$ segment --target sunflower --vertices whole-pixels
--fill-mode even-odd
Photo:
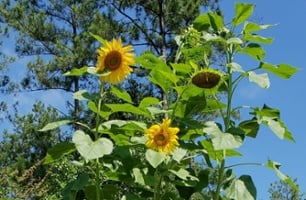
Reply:
[[[196,73],[192,76],[192,83],[198,87],[207,89],[211,89],[216,88],[221,84],[222,74],[217,70],[212,69],[208,68],[206,68]]]
[[[101,81],[105,82],[116,83],[122,82],[132,71],[133,69],[129,66],[134,64],[134,58],[135,54],[130,51],[133,51],[133,47],[131,45],[123,46],[122,47],[122,42],[120,37],[118,40],[114,39],[111,41],[105,41],[105,45],[104,46],[99,48],[97,52],[98,52],[98,59],[97,64],[96,71],[101,73],[101,72],[105,73],[101,75]]]
[[[146,135],[149,139],[145,142],[147,147],[160,152],[165,152],[163,153],[169,154],[175,150],[176,146],[178,146],[178,138],[177,133],[179,132],[179,128],[175,127],[169,127],[171,120],[169,119],[163,119],[163,123],[160,125],[155,124],[145,131],[145,137]]]

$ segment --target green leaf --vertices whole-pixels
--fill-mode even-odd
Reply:
[[[203,14],[199,16],[194,20],[193,24],[194,28],[198,30],[199,31],[207,31],[209,29],[210,25],[210,19],[208,14],[206,13],[207,14]]]
[[[290,65],[286,64],[273,65],[268,63],[262,63],[261,66],[261,68],[279,77],[284,79],[288,79],[297,72],[299,71],[299,69]]]
[[[73,94],[73,98],[79,100],[95,100],[99,97],[97,95],[88,93],[86,90],[80,90],[78,91]]]
[[[82,76],[89,73],[86,71],[88,70],[88,66],[85,66],[81,68],[74,68],[70,71],[67,72],[62,75],[66,76]]]
[[[264,106],[262,109],[256,108],[254,110],[257,120],[257,121],[259,124],[263,124],[269,127],[272,132],[278,137],[281,139],[286,139],[290,141],[294,141],[294,139],[291,133],[287,128],[280,118],[280,113],[278,109],[274,109],[267,107],[269,106],[264,105]]]
[[[149,106],[155,105],[159,105],[160,101],[160,100],[154,97],[146,97],[142,99],[139,105],[139,108],[145,108]]]
[[[213,145],[211,141],[209,140],[205,140],[201,141],[201,144],[204,148],[205,149],[205,153],[207,153],[209,157],[210,158],[219,162],[223,159],[224,159],[224,151],[222,150],[215,150]],[[225,153],[226,153],[225,156],[230,157],[238,156],[242,156],[243,155],[239,152],[233,149],[227,149]]]
[[[136,183],[138,183],[142,185],[145,185],[145,181],[142,173],[140,169],[138,168],[133,168],[132,173],[134,177]]]
[[[119,98],[127,102],[132,104],[133,103],[131,98],[129,94],[125,91],[117,86],[115,86],[113,85],[111,89],[111,92],[117,96]]]
[[[67,184],[63,190],[62,195],[63,193],[63,199],[68,200],[72,200],[76,199],[76,195],[78,191],[84,188],[88,182],[89,178],[89,175],[86,173],[81,173],[76,180],[72,181]]]
[[[288,176],[282,173],[279,169],[281,166],[281,164],[273,161],[272,160],[268,160],[268,162],[265,166],[273,170],[281,180],[282,181],[288,184],[293,190],[298,191],[299,189],[298,185],[296,185],[292,179]]]
[[[273,38],[267,38],[256,34],[252,34],[246,33],[243,38],[245,41],[256,42],[256,43],[271,44],[273,42]]]
[[[143,68],[151,70],[154,69],[158,68],[161,69],[165,69],[169,67],[159,58],[154,55],[155,54],[149,53],[145,53],[141,55],[137,57],[136,56],[135,62],[143,67]]]
[[[241,3],[236,3],[235,6],[235,16],[232,22],[233,25],[236,26],[240,24],[246,20],[251,16],[253,12],[254,6],[253,4]]]
[[[101,108],[103,109],[99,110],[98,109],[95,102],[91,101],[89,101],[88,104],[89,109],[95,113],[99,114],[102,117],[106,120],[108,120],[109,116],[112,114],[110,111],[104,110],[107,108],[103,107]]]
[[[190,172],[182,168],[180,168],[177,170],[169,169],[169,171],[173,173],[175,175],[181,179],[186,180],[198,181],[199,179],[197,177],[193,176],[189,173]]]
[[[117,112],[126,112],[133,113],[139,115],[145,116],[146,117],[151,118],[151,115],[147,112],[140,108],[139,108],[127,103],[123,104],[106,104],[107,107],[111,109],[114,113]]]
[[[249,44],[245,47],[239,50],[239,52],[246,54],[255,59],[261,61],[265,56],[265,52],[263,48],[259,45],[255,43],[251,43]]]
[[[192,72],[193,69],[191,65],[190,64],[182,63],[171,63],[171,66],[176,72],[184,74],[188,74]]]
[[[166,154],[162,152],[158,152],[150,149],[148,149],[145,154],[146,159],[150,164],[153,168],[155,168],[159,166],[166,158]]]
[[[230,185],[226,190],[226,197],[229,199],[240,199],[255,200],[256,198],[256,188],[253,182],[251,177],[248,175],[243,175],[238,179],[236,179],[232,181]]]
[[[106,45],[106,41],[101,37],[98,35],[94,34],[90,32],[89,34],[102,44],[105,46]]]
[[[215,13],[209,12],[208,14],[211,26],[216,32],[218,32],[223,29],[224,24],[222,16],[219,15]]]
[[[175,86],[175,85],[179,80],[178,76],[177,76],[170,71],[171,72],[166,72],[165,69],[155,69],[151,71],[150,75],[149,80],[155,84],[161,87],[165,93],[166,92],[169,91],[171,88]]]
[[[238,127],[243,130],[245,135],[251,137],[256,138],[257,135],[259,130],[259,124],[257,123],[257,119],[253,119],[251,120],[246,120],[240,123]]]
[[[271,24],[265,25],[260,25],[253,22],[246,22],[244,25],[243,31],[244,35],[246,33],[250,33],[252,32],[264,30],[274,26],[276,26]]]
[[[58,160],[63,157],[63,156],[71,153],[75,151],[75,145],[73,143],[64,142],[57,144],[50,149],[49,148],[47,154],[45,158],[44,164],[49,164],[54,162]]]
[[[217,150],[221,150],[232,149],[237,148],[241,146],[243,141],[241,137],[237,135],[235,135],[228,133],[223,133],[219,128],[216,123],[212,121],[208,121],[207,123],[206,121],[203,131],[207,134],[213,139],[211,139],[214,149]]]
[[[172,158],[179,163],[184,156],[186,155],[187,151],[188,150],[184,149],[178,147],[178,148],[175,149],[172,155]]]
[[[242,66],[237,63],[233,62],[232,63],[228,63],[227,66],[228,67],[230,68],[232,72],[244,72],[243,68],[241,67]]]
[[[61,120],[49,123],[42,128],[43,129],[37,130],[42,132],[52,130],[60,127],[61,126],[74,122],[72,120],[64,119],[66,120]]]
[[[248,73],[249,77],[249,81],[252,82],[256,83],[259,86],[266,89],[270,87],[270,81],[267,73],[259,74],[257,74],[253,71],[249,71]]]
[[[234,38],[230,38],[226,40],[226,43],[229,44],[243,44],[243,42],[240,38],[236,37],[232,37]]]
[[[73,143],[75,144],[76,148],[81,155],[87,160],[89,160],[99,158],[109,154],[113,151],[113,145],[112,141],[106,138],[100,138],[93,142],[89,135],[85,134],[82,130],[76,130],[72,138]]]

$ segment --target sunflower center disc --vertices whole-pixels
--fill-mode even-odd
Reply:
[[[160,134],[157,134],[154,138],[155,143],[159,146],[165,145],[168,141],[167,142],[167,137],[162,133],[158,133]]]
[[[107,54],[105,59],[104,62],[106,68],[111,71],[115,70],[120,67],[122,61],[122,57],[120,52],[116,51],[111,51],[111,52]]]

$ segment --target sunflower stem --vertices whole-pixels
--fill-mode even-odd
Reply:
[[[155,176],[156,178],[157,176],[157,180],[154,190],[154,200],[161,200],[161,193],[160,193],[162,181],[163,178],[161,174],[159,174],[158,169],[156,169]]]
[[[230,127],[231,121],[231,116],[232,110],[231,106],[233,93],[233,80],[232,73],[230,67],[227,68],[228,80],[228,84],[227,82],[228,89],[226,114],[226,117],[222,120],[224,120],[225,131],[228,131]],[[221,187],[222,189],[224,174],[225,170],[225,166],[226,150],[223,150],[223,154],[220,166],[218,172],[217,185],[216,190],[214,194],[214,200],[218,200],[220,199]],[[233,45],[230,45],[227,56],[227,63],[231,63],[233,59],[233,55],[235,50]]]

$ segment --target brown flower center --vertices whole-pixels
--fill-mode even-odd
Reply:
[[[115,70],[120,67],[122,60],[122,56],[120,52],[116,51],[112,51],[108,53],[105,58],[104,63],[105,67],[109,70],[111,71]]]
[[[192,83],[199,87],[204,88],[212,88],[216,86],[219,82],[221,78],[222,77],[218,74],[211,72],[203,72],[196,74],[192,79]]]
[[[162,131],[161,132],[155,135],[154,137],[154,141],[158,146],[162,146],[168,143],[168,135],[166,134]]]

